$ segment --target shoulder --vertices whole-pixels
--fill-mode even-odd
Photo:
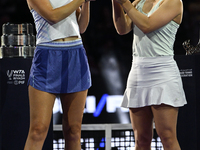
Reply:
[[[159,4],[165,4],[177,6],[178,5],[182,5],[182,0],[164,0]]]
[[[170,13],[174,13],[176,15],[173,19],[173,22],[174,20],[177,24],[181,24],[183,15],[183,5],[182,0],[163,0],[161,4],[159,5],[163,5],[167,10],[171,10]]]
[[[163,9],[164,7],[166,10],[170,10],[175,11],[181,13],[183,10],[183,5],[182,0],[164,0],[160,3],[160,7],[161,5]]]

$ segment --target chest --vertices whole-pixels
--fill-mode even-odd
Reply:
[[[161,0],[154,0],[156,1],[150,0],[146,0],[143,5],[142,10],[143,12],[147,14],[148,13],[155,7],[157,7],[158,4],[159,6],[159,1]]]

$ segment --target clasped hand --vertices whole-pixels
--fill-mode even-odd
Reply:
[[[126,2],[128,0],[113,0],[119,3],[120,4],[122,4]]]

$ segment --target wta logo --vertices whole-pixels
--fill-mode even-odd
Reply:
[[[7,83],[10,84],[18,85],[19,84],[25,84],[25,70],[7,70],[6,75],[7,73],[8,81]]]
[[[10,81],[11,80],[13,79],[11,78],[13,74],[13,70],[9,71],[8,69],[7,71],[7,75]]]

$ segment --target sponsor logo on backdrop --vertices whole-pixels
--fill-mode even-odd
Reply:
[[[193,77],[193,70],[191,69],[180,69],[180,73],[181,77]]]
[[[7,84],[19,85],[24,84],[25,84],[25,70],[7,70],[6,74],[7,72],[8,81],[7,79]]]

